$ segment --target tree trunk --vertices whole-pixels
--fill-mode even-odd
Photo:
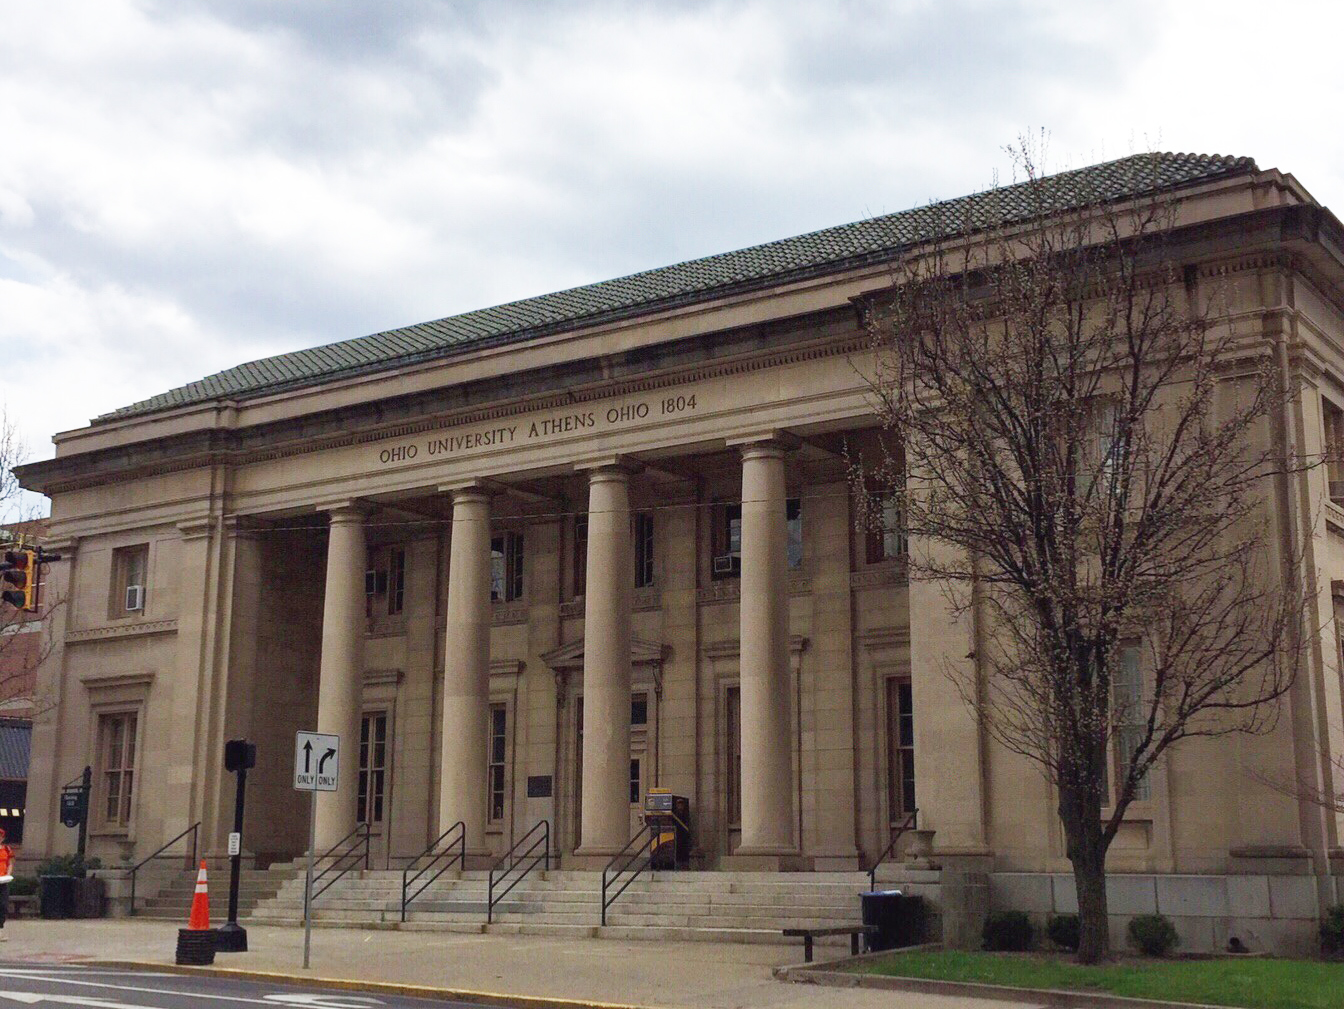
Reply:
[[[1077,897],[1080,931],[1080,942],[1076,957],[1080,963],[1093,964],[1107,959],[1110,953],[1108,908],[1105,885],[1106,841],[1101,827],[1099,798],[1089,794],[1087,789],[1081,796],[1070,796],[1061,788],[1060,812],[1065,832],[1068,856],[1073,866]]]

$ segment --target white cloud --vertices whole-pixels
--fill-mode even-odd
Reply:
[[[1025,128],[1047,126],[1057,160],[1076,164],[1156,146],[1250,155],[1295,173],[1325,203],[1344,190],[1344,136],[1330,126],[1343,91],[1331,56],[1341,16],[1310,4],[1176,3],[1001,2],[713,0],[659,5],[611,0],[567,3],[365,0],[0,1],[0,320],[0,351],[8,362],[2,394],[39,450],[52,431],[253,357],[358,335],[983,189],[1006,164],[1001,148]],[[1292,52],[1266,51],[1265,39],[1287,25]],[[60,374],[60,396],[34,393],[36,377]]]

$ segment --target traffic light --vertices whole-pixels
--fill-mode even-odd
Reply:
[[[0,568],[0,581],[4,586],[0,599],[17,609],[36,612],[38,605],[38,592],[40,556],[36,549],[5,550]]]

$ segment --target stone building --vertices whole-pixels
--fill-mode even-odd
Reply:
[[[262,865],[306,850],[307,808],[290,787],[295,730],[340,733],[347,750],[341,789],[317,802],[317,846],[325,849],[363,820],[372,824],[377,864],[396,866],[461,819],[473,855],[499,854],[541,818],[549,821],[566,866],[601,866],[632,837],[642,794],[655,785],[689,797],[698,867],[851,871],[868,865],[915,807],[940,863],[986,870],[1017,906],[1065,906],[1052,879],[1069,869],[1048,785],[1021,759],[994,746],[939,670],[943,656],[971,653],[969,629],[947,615],[938,586],[907,580],[903,538],[859,530],[843,457],[875,423],[861,372],[869,347],[856,306],[889,282],[889,262],[926,239],[927,214],[914,210],[485,310],[248,363],[114,412],[56,438],[56,458],[22,468],[23,485],[52,497],[50,545],[67,559],[50,572],[69,600],[51,620],[58,648],[41,675],[58,708],[34,728],[27,845],[36,852],[70,848],[74,833],[59,826],[56,792],[88,762],[96,768],[91,851],[114,862],[146,854],[199,819],[207,851],[221,852],[231,816],[232,783],[220,760],[225,740],[245,736],[259,746],[246,848]],[[1139,896],[1112,911],[1186,899],[1230,918],[1311,920],[1344,876],[1340,818],[1264,787],[1257,773],[1321,778],[1344,741],[1335,587],[1344,583],[1344,475],[1304,472],[1279,523],[1303,523],[1319,636],[1273,736],[1190,742],[1166,759],[1111,850],[1110,866]],[[1293,177],[1229,156],[1140,155],[1179,210],[1177,249],[1195,276],[1236,277],[1236,312],[1287,338],[1303,389],[1289,432],[1309,454],[1344,439],[1344,230]],[[1118,199],[1132,195],[1134,158],[1081,169]]]

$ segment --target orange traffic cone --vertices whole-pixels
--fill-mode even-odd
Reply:
[[[197,878],[193,900],[190,911],[188,926],[188,930],[206,930],[210,929],[209,918],[209,906],[206,861],[202,858]]]
[[[213,963],[215,952],[215,933],[209,926],[208,892],[206,862],[201,860],[187,929],[179,929],[176,959],[177,964],[204,965]]]

